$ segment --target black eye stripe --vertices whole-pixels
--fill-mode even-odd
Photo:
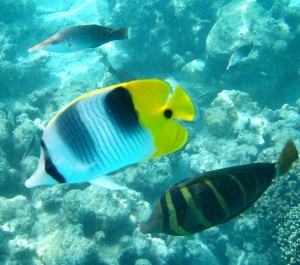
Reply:
[[[49,175],[59,183],[66,183],[66,181],[64,177],[60,174],[55,166],[52,161],[50,157],[47,149],[43,140],[41,142],[41,147],[43,148],[45,155],[44,160],[45,158],[45,170],[48,175]]]

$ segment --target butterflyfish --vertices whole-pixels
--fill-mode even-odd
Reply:
[[[114,29],[105,27],[98,25],[93,24],[89,25],[74,26],[66,29],[57,33],[40,43],[27,50],[30,52],[40,49],[46,50],[50,52],[64,53],[68,53],[78,51],[89,48],[94,48],[114,40],[120,40],[128,38],[128,28],[122,28]]]
[[[186,236],[199,232],[230,220],[239,215],[256,202],[264,192],[271,184],[274,178],[286,174],[289,170],[293,162],[298,159],[298,152],[294,143],[290,140],[284,147],[277,163],[257,163],[220,169],[204,173],[182,181],[169,188],[160,198],[156,204],[151,216],[140,228],[141,233],[162,233],[177,236]]]
[[[247,57],[250,53],[253,48],[253,42],[250,44],[244,45],[238,48],[234,51],[230,57],[228,64],[226,69],[228,70],[228,69],[234,65],[235,65],[241,61],[242,59]]]
[[[59,183],[73,183],[88,182],[112,189],[122,189],[106,175],[126,166],[176,151],[184,146],[188,137],[188,131],[174,119],[190,121],[194,119],[195,113],[194,105],[186,92],[178,85],[172,94],[170,84],[162,80],[150,79],[148,80],[138,80],[104,88],[82,95],[58,112],[46,127],[41,140],[41,149],[40,158],[37,169],[25,183],[28,188],[41,185],[53,185]]]

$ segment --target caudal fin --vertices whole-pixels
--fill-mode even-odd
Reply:
[[[277,164],[278,174],[279,176],[283,175],[287,173],[291,167],[294,161],[298,159],[298,152],[294,143],[292,140],[289,140],[284,147],[279,158],[279,160]]]
[[[170,109],[172,112],[172,118],[173,118],[181,120],[186,120],[190,121],[194,119],[195,115],[195,109],[193,104],[190,98],[186,92],[179,86],[177,86],[169,101],[168,101],[166,105],[166,109]]]

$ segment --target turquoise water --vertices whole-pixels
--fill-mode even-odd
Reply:
[[[175,237],[162,234],[144,235],[138,229],[148,218],[156,201],[166,189],[177,182],[205,171],[258,162],[276,162],[285,142],[291,138],[300,150],[300,29],[300,1],[270,0],[230,0],[208,1],[203,0],[141,1],[129,0],[95,1],[15,1],[1,0],[0,5],[0,66],[0,264],[133,264],[137,265],[176,264],[248,265],[257,264],[300,264],[300,167],[297,161],[288,174],[276,179],[259,200],[247,211],[229,222],[188,237]],[[177,152],[121,169],[112,174],[113,180],[129,189],[118,191],[107,190],[87,183],[77,184],[65,184],[27,189],[24,184],[38,166],[41,136],[48,122],[60,109],[77,97],[98,88],[120,83],[125,76],[138,79],[155,78],[166,80],[174,87],[179,84],[188,92],[196,108],[197,115],[193,122],[182,122],[189,132],[187,144]],[[39,50],[29,53],[28,49],[60,31],[73,25],[96,24],[112,28],[129,28],[129,39],[109,42],[99,47],[69,53],[55,53]],[[226,70],[230,57],[242,47],[254,43],[251,51]],[[121,74],[114,74],[108,67],[120,70]]]

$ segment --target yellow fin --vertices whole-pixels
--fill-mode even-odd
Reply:
[[[149,118],[159,112],[161,112],[161,108],[165,105],[171,90],[170,84],[162,80],[154,79],[147,79],[145,80],[137,80],[126,83],[122,83],[114,87],[122,86],[129,90],[133,98],[134,104],[136,109],[140,115],[146,114]],[[148,114],[151,114],[150,117]]]
[[[170,109],[174,112],[173,113],[172,117],[176,119],[185,120],[186,120],[190,121],[194,119],[195,115],[195,109],[193,104],[190,98],[186,92],[179,86],[177,86],[169,101],[168,102],[165,107],[166,109]]]
[[[141,124],[145,127],[152,133],[156,150],[152,157],[156,157],[162,155],[173,152],[183,147],[187,140],[188,136],[188,131],[177,122],[171,119],[172,118],[184,120],[192,120],[195,115],[195,110],[192,101],[183,89],[178,85],[168,101],[171,90],[170,84],[162,80],[151,79],[147,80],[138,80],[127,83],[119,84],[128,89],[132,96],[135,107],[138,113]],[[165,114],[165,110],[170,110],[170,116]]]
[[[155,157],[174,152],[182,148],[185,144],[188,138],[188,131],[182,126],[178,123],[172,120],[167,120],[163,127],[159,128],[155,131],[154,132],[155,137],[154,138],[154,143],[157,149],[155,153],[153,154],[152,158]]]

